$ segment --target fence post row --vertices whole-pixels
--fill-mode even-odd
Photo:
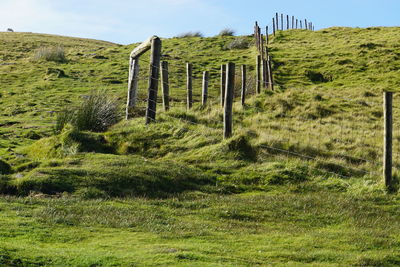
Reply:
[[[161,64],[160,69],[161,67],[161,82],[163,106],[165,111],[168,111],[169,109],[169,85],[168,62],[166,61],[162,61]]]
[[[241,68],[241,76],[242,80],[241,93],[241,103],[243,107],[245,105],[246,91],[246,73],[246,65],[242,65]]]
[[[209,74],[208,70],[203,72],[202,90],[202,105],[203,107],[207,104],[208,94],[209,75]]]
[[[225,92],[226,78],[226,65],[222,64],[224,65],[221,65],[221,73],[220,90],[220,101],[222,108],[224,105]]]
[[[393,93],[384,91],[384,96],[384,149],[383,168],[383,172],[386,189],[389,191],[393,191],[392,176],[392,141],[393,133],[392,135],[393,128],[392,105]]]
[[[224,114],[223,119],[224,117],[224,138],[228,138],[232,136],[232,121],[233,99],[234,95],[235,77],[235,64],[233,63],[228,63],[226,66],[226,86],[225,95]]]
[[[192,80],[192,65],[191,63],[187,63],[186,65],[187,79],[187,108],[188,110],[192,108],[193,99],[192,88],[193,85]]]

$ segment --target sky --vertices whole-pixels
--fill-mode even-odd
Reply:
[[[399,26],[400,0],[263,0],[0,0],[0,31],[5,31],[8,27],[20,32],[26,32],[45,33],[88,38],[109,41],[122,44],[128,44],[142,41],[153,35],[167,38],[191,31],[198,31],[207,36],[213,36],[223,29],[228,28],[235,30],[237,35],[243,35],[252,34],[254,21],[258,21],[261,27],[271,24],[272,18],[276,12],[295,16],[300,19],[307,19],[314,23],[316,30],[334,26],[364,27],[375,26]]]

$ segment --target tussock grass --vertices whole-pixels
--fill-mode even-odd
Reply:
[[[56,47],[42,47],[38,49],[35,53],[34,60],[39,60],[52,61],[60,63],[65,63],[67,60],[65,55],[64,48],[60,46]]]

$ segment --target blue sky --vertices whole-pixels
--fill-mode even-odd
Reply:
[[[272,0],[143,0],[0,0],[0,31],[11,27],[16,31],[47,33],[90,38],[110,41],[123,44],[139,42],[151,35],[157,35],[163,37],[171,37],[187,31],[200,31],[206,36],[216,35],[223,28],[232,28],[239,34],[250,34],[255,20],[259,21],[261,27],[270,24],[272,16],[277,12],[292,15],[302,19],[306,18],[314,23],[317,29],[335,26],[365,27],[372,26],[399,26],[400,0]]]

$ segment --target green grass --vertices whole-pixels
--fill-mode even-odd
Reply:
[[[161,200],[141,198],[85,201],[71,198],[45,199],[39,197],[23,198],[1,198],[0,206],[2,212],[0,245],[0,262],[6,265],[17,263],[28,265],[96,266],[189,266],[255,266],[260,265],[295,266],[397,266],[400,261],[400,255],[397,250],[399,243],[399,225],[398,198],[375,195],[360,195],[337,193],[327,191],[311,192],[307,194],[295,193],[291,191],[273,191],[269,193],[221,196],[192,193]]]
[[[0,193],[9,194],[0,198],[0,265],[139,266],[244,266],[265,265],[298,266],[399,266],[398,194],[386,194],[381,178],[382,136],[382,90],[397,90],[399,83],[400,28],[331,28],[315,32],[299,30],[281,32],[270,38],[276,91],[254,96],[254,86],[250,86],[246,106],[241,107],[237,97],[234,106],[234,136],[223,141],[222,111],[219,105],[219,66],[229,61],[248,65],[250,84],[254,85],[255,48],[227,49],[238,38],[252,44],[252,36],[235,37],[231,36],[174,38],[163,40],[163,59],[169,61],[172,110],[165,112],[158,106],[157,122],[146,126],[144,122],[148,54],[142,55],[138,103],[134,119],[120,122],[102,133],[81,131],[70,125],[55,135],[56,115],[67,106],[71,111],[93,90],[101,90],[118,99],[122,116],[126,96],[128,55],[137,44],[123,46],[101,41],[25,33],[0,33],[0,105],[0,154],[1,160]],[[193,62],[195,106],[190,112],[185,109],[185,62]],[[35,53],[40,47],[64,47],[66,62],[35,61]],[[201,76],[204,70],[210,71],[210,105],[200,108]],[[395,172],[400,166],[400,132],[394,131]],[[394,118],[398,117],[397,95],[394,95]],[[395,130],[400,125],[395,118]],[[238,79],[236,90],[241,87]]]

